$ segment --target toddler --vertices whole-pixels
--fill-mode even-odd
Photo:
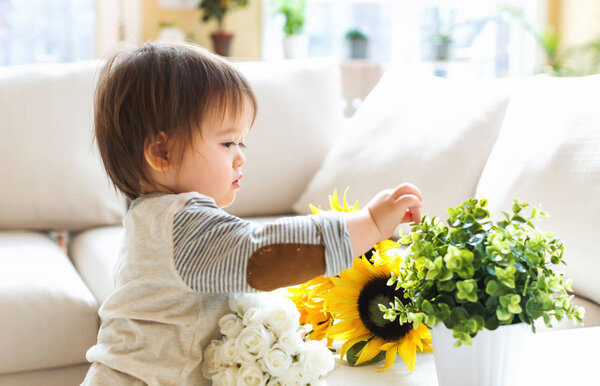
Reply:
[[[253,123],[257,109],[256,99],[245,77],[223,59],[191,44],[169,45],[147,44],[139,48],[119,53],[107,62],[99,78],[95,99],[95,134],[104,165],[113,184],[132,201],[124,220],[125,231],[118,262],[114,268],[115,290],[98,311],[102,321],[97,343],[86,354],[92,364],[83,385],[196,385],[209,382],[201,377],[202,350],[218,333],[217,321],[227,310],[227,293],[265,291],[301,283],[319,275],[334,275],[351,266],[353,257],[362,255],[376,243],[390,236],[399,223],[420,220],[421,194],[416,187],[406,184],[378,193],[362,210],[348,214],[330,213],[314,216],[298,216],[260,225],[228,214],[223,209],[232,203],[242,184],[245,140]]]

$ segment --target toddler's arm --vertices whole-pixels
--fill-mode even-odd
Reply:
[[[192,289],[202,292],[246,292],[256,290],[268,290],[301,283],[320,275],[335,275],[351,265],[353,257],[362,255],[376,243],[390,236],[399,223],[420,218],[421,195],[417,188],[404,183],[395,189],[383,191],[374,197],[363,210],[349,214],[333,213],[285,218],[271,223],[260,225],[228,214],[217,207],[209,197],[191,199],[175,216],[173,226],[173,239],[175,267],[183,279]]]

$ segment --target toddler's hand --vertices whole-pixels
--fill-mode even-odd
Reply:
[[[404,183],[393,189],[384,190],[379,193],[366,205],[373,221],[381,234],[381,239],[390,237],[399,224],[412,221],[416,222],[420,221],[421,217],[420,209],[422,205],[422,195],[419,189],[415,186],[408,183]]]

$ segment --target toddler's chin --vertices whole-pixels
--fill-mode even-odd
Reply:
[[[222,209],[229,207],[233,203],[235,199],[235,195],[229,199],[224,199],[217,202],[217,206]]]

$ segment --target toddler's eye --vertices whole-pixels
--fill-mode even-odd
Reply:
[[[246,147],[246,145],[242,142],[241,142],[238,144],[237,144],[234,142],[226,142],[222,144],[227,148],[231,148],[233,146],[238,146],[242,149],[245,149]]]

